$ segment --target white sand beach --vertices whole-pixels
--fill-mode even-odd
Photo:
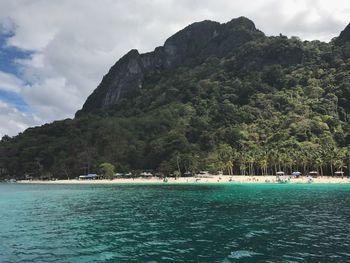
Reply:
[[[275,176],[247,176],[235,175],[231,176],[225,175],[211,175],[213,176],[201,177],[181,177],[176,179],[174,178],[168,178],[167,183],[172,184],[199,183],[197,184],[208,183],[212,184],[217,183],[244,183],[242,184],[251,183],[278,183]],[[164,184],[163,179],[156,177],[144,178],[138,177],[140,178],[118,178],[110,180],[106,179],[98,180],[79,180],[75,179],[69,180],[42,181],[38,180],[26,180],[18,181],[18,183],[29,184]],[[312,178],[312,183],[321,184],[350,184],[350,179],[346,177],[319,176],[319,177]],[[297,184],[303,184],[310,183],[309,178],[310,177],[302,176],[298,178],[291,177],[288,183]]]

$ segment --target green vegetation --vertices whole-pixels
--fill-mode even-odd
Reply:
[[[106,178],[113,178],[115,173],[115,166],[113,164],[107,163],[103,163],[99,165],[100,174],[104,176]]]
[[[331,175],[338,170],[349,172],[350,162],[350,43],[340,45],[315,41],[302,41],[294,37],[265,37],[250,41],[221,57],[211,56],[203,61],[171,70],[166,70],[145,79],[142,89],[137,90],[110,109],[82,115],[72,120],[59,121],[36,128],[31,128],[14,138],[4,137],[0,144],[0,176],[23,178],[26,174],[37,178],[46,173],[58,178],[76,177],[87,169],[97,171],[101,162],[115,163],[117,172],[148,169],[155,170],[167,175],[179,170],[183,173],[204,170],[214,172],[223,171],[227,174],[274,174],[278,169],[289,173],[293,170],[304,172],[317,169],[321,174]]]

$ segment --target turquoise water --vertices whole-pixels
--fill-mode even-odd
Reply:
[[[350,262],[350,186],[292,185],[34,185],[0,184],[0,262],[255,262]]]

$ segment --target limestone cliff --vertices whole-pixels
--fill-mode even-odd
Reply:
[[[336,40],[336,44],[340,45],[345,43],[348,42],[350,43],[350,24],[348,24],[348,26],[341,32],[339,36]]]
[[[158,47],[152,52],[141,54],[136,50],[132,50],[120,59],[109,71],[100,84],[88,98],[83,106],[82,110],[78,111],[77,115],[102,109],[105,109],[117,104],[120,99],[125,97],[136,89],[142,88],[143,82],[147,77],[160,72],[165,69],[172,69],[182,65],[189,65],[198,63],[211,56],[219,57],[223,56],[232,50],[255,38],[264,36],[264,34],[255,28],[254,23],[245,17],[240,17],[223,24],[211,21],[204,21],[192,24],[167,39],[164,46]]]

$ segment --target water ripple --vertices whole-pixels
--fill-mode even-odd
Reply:
[[[0,185],[0,255],[0,262],[226,262],[350,262],[350,222],[350,186],[320,186],[258,185],[252,186],[236,185],[147,185],[101,186],[17,185]]]

